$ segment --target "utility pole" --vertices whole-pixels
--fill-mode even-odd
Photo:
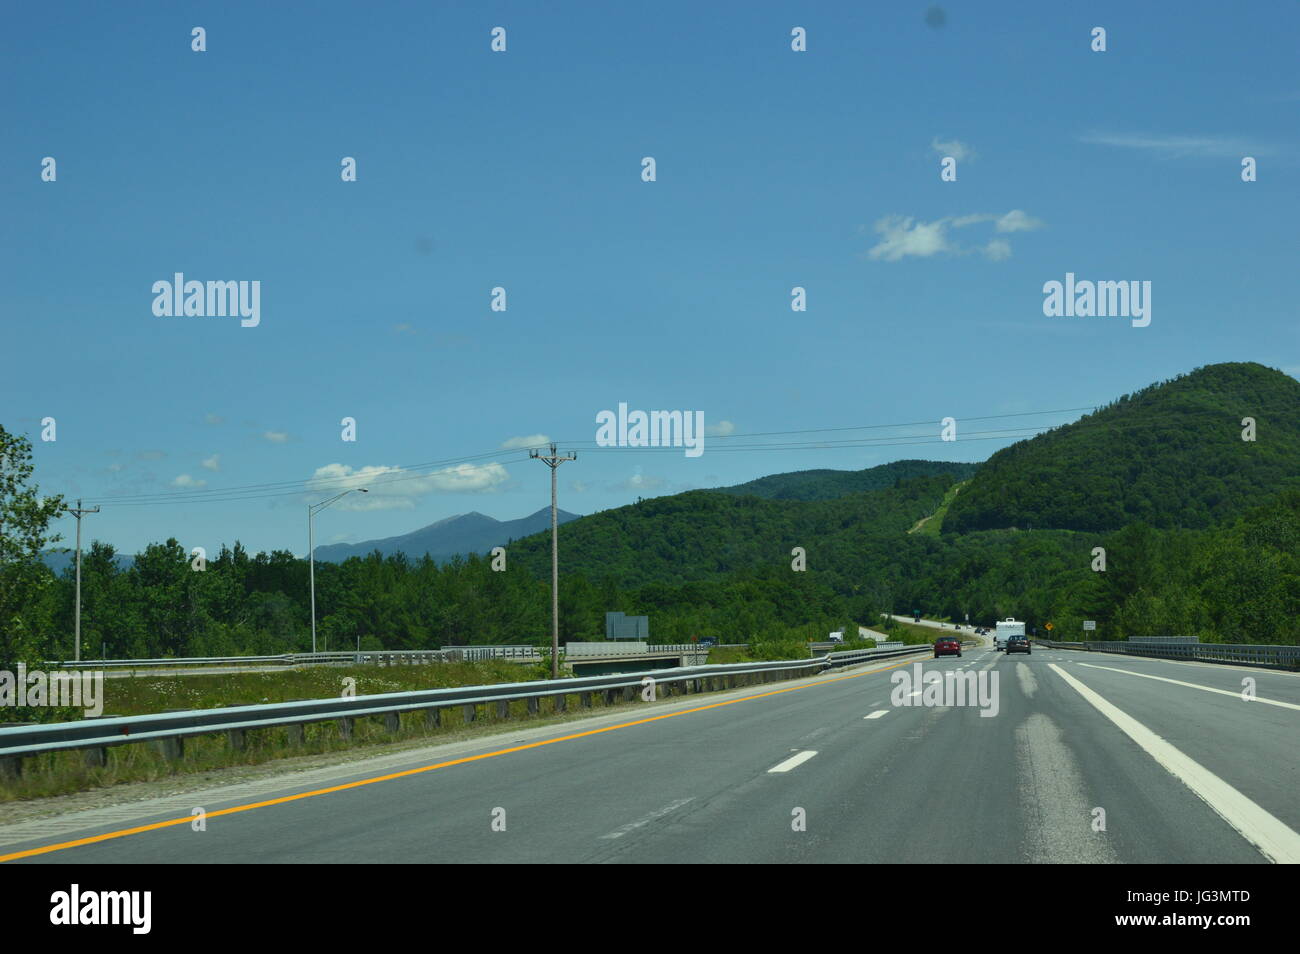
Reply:
[[[558,679],[558,592],[557,492],[556,473],[559,465],[564,462],[576,460],[576,452],[562,457],[557,455],[556,445],[552,442],[549,455],[543,455],[535,450],[530,450],[530,458],[542,460],[551,470],[551,501],[552,583],[552,679]]]
[[[315,514],[355,490],[362,493],[368,493],[368,488],[350,488],[320,503],[308,505],[309,527],[309,576],[312,649],[313,655],[317,650],[316,619],[314,577],[314,526],[313,522]]]
[[[75,635],[74,661],[79,662],[80,658],[81,638],[80,634],[81,628],[81,520],[84,515],[100,512],[99,506],[89,509],[82,509],[82,501],[79,497],[76,508],[69,508],[68,512],[75,516],[77,521],[76,540]]]

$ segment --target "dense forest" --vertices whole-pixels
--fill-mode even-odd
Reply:
[[[607,610],[650,615],[652,639],[673,643],[711,635],[727,641],[807,639],[890,610],[986,621],[1013,615],[1039,626],[1051,619],[1062,636],[1079,636],[1083,618],[1098,621],[1097,638],[1193,634],[1205,641],[1300,643],[1300,491],[1288,491],[1223,529],[1165,531],[1138,524],[1101,536],[1063,531],[986,531],[949,539],[856,527],[817,536],[824,514],[810,515],[806,572],[793,571],[787,543],[799,537],[796,527],[756,522],[719,535],[716,550],[748,557],[686,580],[669,572],[672,535],[655,536],[642,573],[633,562],[600,564],[601,548],[586,554],[578,544],[581,522],[561,530],[561,639],[600,639]],[[110,547],[96,542],[83,558],[83,638],[86,655],[136,657],[283,653],[310,648],[307,562],[286,552],[248,554],[239,546],[223,550],[196,573],[184,548],[172,540],[148,547],[130,570],[119,570]],[[549,631],[549,588],[544,567],[523,552],[500,573],[478,556],[448,564],[376,556],[317,566],[318,633],[323,648],[416,648],[473,643],[542,642]],[[72,585],[70,572],[52,583],[28,612],[48,621],[46,654],[71,656]],[[1106,548],[1106,572],[1091,570],[1095,545]],[[754,537],[779,543],[760,556],[751,551]],[[608,552],[627,554],[630,550],[611,538]],[[718,495],[715,505],[737,502]]]
[[[1124,397],[1078,421],[998,451],[981,468],[954,503],[944,523],[945,534],[1004,528],[1110,531],[1139,521],[1158,528],[1208,528],[1256,506],[1289,481],[1300,481],[1300,380],[1255,363],[1228,363],[1206,367]],[[1243,440],[1246,417],[1255,420],[1255,440]]]
[[[730,487],[720,488],[719,492],[743,496],[755,496],[768,499],[810,501],[835,499],[850,494],[898,486],[903,481],[921,477],[949,475],[960,481],[972,476],[980,465],[971,463],[915,460],[902,460],[858,471],[845,471],[821,469],[772,475]]]
[[[1000,452],[970,476],[970,466],[908,461],[838,478],[823,470],[786,474],[748,485],[760,495],[696,490],[597,513],[561,527],[561,640],[601,638],[607,610],[649,615],[653,641],[678,642],[710,636],[726,641],[808,639],[894,611],[983,621],[1015,615],[1038,627],[1052,620],[1059,638],[1080,638],[1083,619],[1097,620],[1096,639],[1184,634],[1206,641],[1300,643],[1300,442],[1295,424],[1300,398],[1296,381],[1256,365],[1220,365],[1144,390],[1080,421]],[[149,546],[124,570],[110,545],[95,541],[83,555],[83,656],[138,657],[283,653],[310,649],[308,562],[285,551],[250,555],[236,541],[196,572],[176,539]],[[549,537],[541,534],[510,543],[503,572],[478,555],[446,563],[377,554],[316,567],[318,633],[322,648],[419,648],[476,643],[540,643],[549,635]],[[72,656],[73,586],[71,569],[57,576],[40,562],[45,526],[63,501],[38,495],[31,481],[30,448],[0,428],[0,528],[0,662]],[[954,485],[969,478],[936,533],[909,532],[937,511]],[[1239,421],[1248,415],[1260,422],[1257,442],[1241,441]],[[802,548],[807,569],[795,570],[793,548]]]

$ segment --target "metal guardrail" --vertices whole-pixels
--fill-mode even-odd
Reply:
[[[1184,659],[1198,661],[1221,662],[1289,669],[1300,669],[1300,646],[1260,644],[1237,644],[1109,641],[1065,642],[1040,640],[1035,644],[1054,649],[1070,649],[1157,658]]]
[[[370,664],[391,665],[500,659],[537,661],[541,658],[538,646],[466,645],[433,650],[375,650],[287,654],[262,656],[208,657],[176,657],[141,659],[50,661],[45,664],[48,669],[87,669],[104,670],[256,665],[269,666],[337,665]],[[562,646],[561,654],[575,659],[603,655],[671,655],[706,652],[710,647],[697,644],[650,644],[638,652],[617,643],[588,643],[576,652],[567,653]],[[595,646],[603,647],[600,651],[588,650]],[[742,647],[747,644],[727,644]]]
[[[17,775],[21,770],[21,759],[42,753],[66,750],[99,750],[139,742],[173,741],[206,734],[229,733],[233,744],[243,745],[243,733],[253,729],[293,726],[338,720],[344,737],[351,735],[352,719],[369,716],[386,716],[391,729],[397,729],[400,713],[463,706],[467,722],[475,720],[478,705],[497,703],[499,716],[506,716],[511,701],[528,700],[530,712],[538,712],[541,698],[552,697],[557,712],[566,710],[568,695],[578,694],[588,706],[591,693],[604,692],[606,702],[614,702],[614,694],[621,692],[624,701],[634,701],[647,678],[673,695],[727,689],[755,682],[811,675],[832,668],[928,650],[928,646],[914,646],[901,650],[861,650],[808,659],[689,667],[590,677],[416,691],[221,708],[0,728],[0,775]],[[180,758],[182,746],[174,744],[168,755]]]

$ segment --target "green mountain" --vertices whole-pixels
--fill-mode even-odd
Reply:
[[[1205,528],[1223,523],[1260,504],[1300,474],[1300,381],[1257,363],[1227,363],[1208,366],[1121,398],[1076,422],[997,451],[978,471],[952,503],[943,522],[943,534],[1007,528],[1058,529],[1098,532],[1114,530],[1139,521],[1156,528]],[[1243,440],[1243,418],[1255,419],[1256,440]]]
[[[808,501],[827,500],[857,493],[894,487],[900,482],[918,477],[950,475],[958,480],[963,480],[973,475],[980,465],[975,463],[902,460],[857,471],[822,469],[792,472],[768,476],[730,487],[718,488],[718,492],[739,495],[751,495],[768,499]]]
[[[648,500],[584,517],[560,528],[561,560],[568,570],[595,580],[615,580],[621,584],[674,583],[717,578],[734,571],[791,566],[793,547],[804,547],[810,565],[825,569],[834,564],[842,573],[859,562],[850,556],[859,540],[877,535],[896,540],[940,507],[955,478],[949,474],[901,480],[900,485],[823,500],[772,500],[707,490],[692,491]],[[525,567],[542,579],[549,573],[549,533],[518,540],[510,549],[512,565]]]

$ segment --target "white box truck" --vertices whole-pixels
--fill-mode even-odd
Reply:
[[[1010,618],[996,622],[995,629],[995,650],[1005,651],[1007,639],[1012,636],[1022,636],[1026,635],[1025,623]]]

